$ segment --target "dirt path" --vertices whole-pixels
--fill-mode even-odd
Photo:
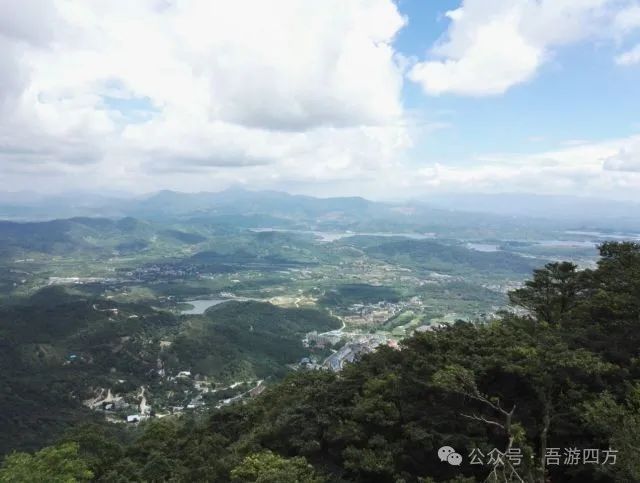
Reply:
[[[147,400],[145,394],[145,390],[144,386],[140,386],[140,392],[137,396],[141,398],[140,400],[139,407],[139,411],[141,415],[146,415],[150,410],[149,406],[147,404]]]

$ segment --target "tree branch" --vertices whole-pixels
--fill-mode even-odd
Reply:
[[[460,415],[463,417],[474,420],[482,422],[487,424],[496,426],[504,430],[506,430],[505,426],[502,424],[498,422],[486,419],[486,418],[476,415],[470,415],[462,413]]]

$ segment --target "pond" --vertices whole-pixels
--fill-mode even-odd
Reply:
[[[229,299],[203,299],[199,300],[189,300],[183,302],[193,306],[192,308],[180,311],[182,315],[201,315],[210,307],[229,301]]]

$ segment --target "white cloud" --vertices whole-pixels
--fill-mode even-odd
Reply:
[[[619,11],[615,16],[614,23],[615,30],[624,34],[628,33],[636,29],[640,28],[640,5],[631,5]]]
[[[379,197],[419,195],[428,190],[511,190],[608,194],[640,192],[639,177],[631,154],[639,151],[629,140],[582,144],[530,156],[486,156],[456,167],[434,162],[417,166],[406,159],[413,140],[442,125],[414,119],[402,106],[401,93],[406,59],[393,50],[393,39],[405,22],[392,0],[280,0],[273,2],[242,0],[117,0],[84,2],[75,0],[21,0],[19,9],[12,0],[0,0],[0,189],[61,191],[73,188],[149,191],[161,188],[188,190],[215,190],[240,182],[256,188],[282,188],[326,194],[360,194]],[[410,75],[432,93],[453,92],[478,95],[501,92],[533,76],[559,46],[595,36],[601,23],[615,24],[620,32],[631,31],[633,22],[612,17],[608,4],[622,0],[465,0],[461,8],[449,13],[451,25],[444,40],[433,51],[440,59],[417,64]]]
[[[451,22],[446,35],[432,52],[434,58],[415,64],[408,75],[411,80],[420,84],[428,94],[437,95],[447,93],[478,96],[502,94],[513,86],[526,82],[533,77],[544,63],[552,57],[556,48],[603,34],[602,28],[613,24],[614,7],[619,4],[619,0],[463,0],[461,7],[447,14]]]
[[[623,147],[614,155],[609,157],[604,160],[603,167],[605,170],[635,173],[640,173],[640,139],[636,139],[638,140]]]
[[[22,172],[31,175],[36,165],[44,172],[54,166],[73,175],[69,186],[79,179],[79,173],[92,173],[92,183],[138,185],[149,183],[147,175],[199,172],[199,183],[214,177],[264,176],[265,169],[280,177],[280,169],[325,180],[388,163],[410,144],[401,99],[403,72],[391,42],[405,22],[392,0],[259,1],[249,0],[159,0],[79,2],[74,0],[23,0],[18,8],[9,0],[0,0],[0,170],[6,183],[14,183]],[[243,167],[243,174],[220,172],[231,167]]]
[[[615,58],[616,64],[624,66],[628,66],[640,63],[640,44],[639,44],[627,51],[619,55]]]
[[[526,154],[508,153],[490,153],[452,163],[429,161],[380,165],[373,171],[344,169],[328,184],[321,183],[327,177],[317,177],[313,171],[302,173],[292,164],[274,174],[265,166],[252,167],[247,179],[260,179],[264,182],[257,187],[286,188],[308,193],[341,195],[358,193],[365,196],[382,199],[421,198],[437,192],[449,193],[453,192],[464,193],[482,192],[487,193],[511,192],[602,197],[616,199],[638,200],[640,189],[640,171],[637,163],[640,153],[640,135],[600,142],[562,143],[557,149]],[[331,140],[333,134],[326,134]],[[250,186],[256,186],[253,180]]]
[[[454,192],[532,192],[545,194],[584,195],[637,200],[637,194],[640,190],[640,134],[632,137],[601,142],[592,142],[545,152],[530,154],[489,154],[476,157],[474,162],[461,165],[445,165],[434,163],[418,168],[404,187],[405,192],[410,192],[417,196],[435,191]]]

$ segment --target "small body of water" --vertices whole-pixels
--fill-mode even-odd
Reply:
[[[231,299],[203,299],[201,300],[191,300],[183,302],[187,303],[193,306],[193,308],[181,311],[181,314],[186,315],[200,315],[204,313],[208,308],[228,301]]]
[[[345,238],[357,236],[393,237],[402,237],[419,240],[424,239],[431,239],[436,237],[436,233],[399,233],[377,232],[353,232],[349,231],[345,232],[332,232],[305,230],[300,230],[273,228],[256,228],[250,230],[254,232],[279,232],[303,234],[308,235],[312,235],[319,239],[322,242],[333,242]]]
[[[569,230],[564,232],[571,235],[589,236],[602,239],[619,240],[624,240],[635,241],[640,240],[640,234],[636,233],[607,233],[596,231],[587,231]]]
[[[469,249],[481,252],[495,252],[500,251],[500,250],[499,246],[495,244],[479,243],[467,243],[466,246]]]
[[[541,241],[537,241],[536,244],[547,247],[566,248],[595,248],[598,243],[591,241],[563,240],[543,240]]]

